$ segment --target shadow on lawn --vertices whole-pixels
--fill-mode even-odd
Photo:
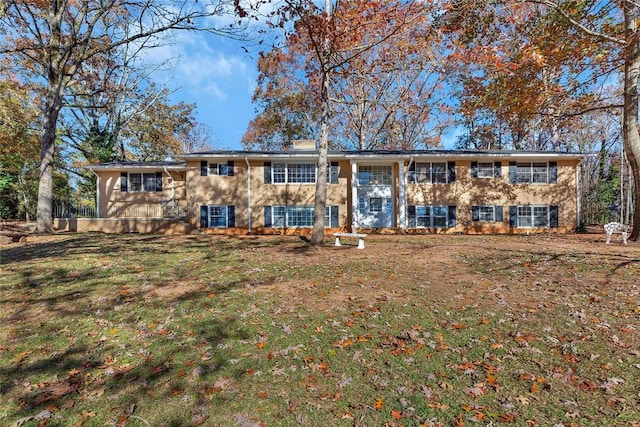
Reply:
[[[157,393],[178,394],[187,379],[203,381],[203,388],[223,368],[239,377],[246,374],[240,366],[229,369],[229,361],[240,356],[224,344],[229,340],[245,340],[250,338],[243,321],[233,315],[222,318],[196,315],[209,311],[213,304],[207,300],[207,293],[214,292],[220,294],[246,284],[244,278],[190,288],[180,293],[169,292],[177,280],[188,280],[189,268],[180,262],[165,266],[161,277],[148,279],[136,272],[131,273],[134,282],[128,292],[113,278],[119,273],[108,268],[93,268],[89,265],[71,266],[64,261],[76,257],[122,256],[136,250],[152,251],[156,255],[173,252],[174,240],[161,236],[114,236],[75,235],[69,238],[2,249],[2,262],[14,279],[14,285],[0,286],[0,319],[8,328],[0,359],[0,393],[15,403],[19,410],[8,415],[11,419],[30,416],[49,406],[70,409],[98,399],[104,394],[112,397],[122,409],[106,416],[117,419],[119,415],[127,415],[126,407],[142,406]],[[230,251],[234,245],[246,246],[249,242],[234,240],[223,241],[204,236],[180,240],[181,249],[202,250],[201,260],[215,255],[211,245],[224,243]],[[152,326],[153,320],[182,316],[169,309],[184,303],[193,315],[186,323]],[[61,259],[55,268],[40,266],[39,261]],[[191,358],[189,368],[178,365]],[[185,422],[176,414],[176,426]],[[151,286],[143,286],[142,280],[150,280]],[[186,377],[179,375],[179,370],[187,370]],[[120,330],[126,334],[119,338]]]

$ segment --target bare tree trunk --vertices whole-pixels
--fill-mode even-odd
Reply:
[[[41,138],[41,142],[40,171],[38,193],[38,199],[36,219],[36,231],[42,233],[53,233],[52,211],[53,193],[53,164],[55,149],[55,132],[57,119],[59,112],[59,106],[51,105],[47,105],[45,113],[44,129]],[[56,103],[52,99],[48,97],[48,103],[52,104]]]
[[[636,25],[636,7],[629,1],[624,1],[625,33],[627,43],[625,47],[624,86],[623,142],[626,155],[634,177],[635,211],[633,217],[633,228],[630,239],[637,240],[640,234],[640,184],[640,168],[639,164],[640,158],[640,138],[638,114],[638,81],[640,74],[640,40],[638,36]]]

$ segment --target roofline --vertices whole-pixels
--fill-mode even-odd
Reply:
[[[110,163],[106,163],[86,166],[85,169],[96,171],[128,171],[133,169],[150,170],[156,170],[161,169],[183,171],[181,170],[186,170],[186,162],[172,162],[168,163],[158,162],[128,162],[124,163],[120,162],[114,162]]]
[[[525,150],[488,150],[484,151],[462,150],[330,150],[327,157],[331,159],[341,158],[349,160],[409,160],[413,158],[424,158],[445,157],[450,159],[465,160],[487,158],[534,159],[540,159],[559,158],[581,160],[590,154],[578,153]],[[176,157],[187,160],[202,159],[228,159],[232,158],[245,159],[317,159],[319,151],[313,150],[267,151],[220,150],[205,152],[184,154]]]

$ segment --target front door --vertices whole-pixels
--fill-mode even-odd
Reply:
[[[358,226],[365,228],[384,228],[393,227],[395,202],[394,204],[392,166],[384,165],[377,165],[373,166],[365,165],[360,165],[358,169],[358,184],[357,188],[358,200]]]

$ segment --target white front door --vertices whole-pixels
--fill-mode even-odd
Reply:
[[[384,165],[378,165],[372,166],[364,165],[360,165],[358,169],[357,197],[358,203],[358,209],[357,214],[359,227],[370,228],[382,228],[393,227],[394,221],[394,212],[395,206],[394,199],[392,166]]]

